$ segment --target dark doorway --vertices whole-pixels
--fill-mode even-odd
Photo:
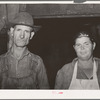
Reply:
[[[94,31],[95,38],[97,36],[96,29],[93,29],[93,27],[97,24],[100,19],[99,17],[95,17],[89,18],[91,17],[80,18],[80,17],[78,18],[58,18],[40,19],[35,19],[35,24],[40,25],[42,26],[40,30],[40,31],[37,32],[34,37],[31,41],[29,47],[30,51],[41,56],[43,59],[44,63],[46,67],[48,76],[51,89],[53,89],[54,88],[55,80],[56,75],[58,70],[65,64],[71,62],[76,56],[73,47],[72,42],[72,38],[75,32],[79,31],[80,30],[85,30]],[[99,50],[97,47],[94,55],[96,56],[100,56],[100,54],[98,54]]]

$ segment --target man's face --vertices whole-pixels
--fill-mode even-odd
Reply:
[[[13,30],[13,32],[14,44],[18,47],[25,47],[29,42],[29,40],[33,37],[32,33],[33,34],[31,31],[32,31],[32,28],[28,26],[20,25],[16,25]]]
[[[93,45],[92,43],[88,37],[80,37],[82,38],[77,38],[75,42],[74,48],[79,59],[84,60],[89,60],[87,59],[91,58],[93,51],[95,47],[95,42]]]

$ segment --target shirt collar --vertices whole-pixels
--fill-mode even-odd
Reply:
[[[23,53],[21,57],[19,58],[21,59],[29,54],[31,52],[27,49],[29,48],[26,48]],[[10,56],[14,57],[11,49],[10,48],[6,54],[6,56]]]

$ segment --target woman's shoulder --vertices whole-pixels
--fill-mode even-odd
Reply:
[[[77,59],[76,57],[72,62],[65,64],[59,71],[64,73],[65,72],[66,74],[66,70],[68,72],[71,72],[74,68],[75,63]]]
[[[97,61],[100,61],[100,58],[96,57],[93,58]]]
[[[65,70],[67,70],[71,68],[72,66],[72,62],[66,64],[60,69],[64,71]]]
[[[94,57],[94,59],[99,65],[100,63],[100,58]]]

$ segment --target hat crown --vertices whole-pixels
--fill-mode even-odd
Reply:
[[[22,12],[18,13],[12,22],[13,23],[17,25],[17,24],[20,25],[24,25],[28,26],[33,27],[34,24],[32,16],[28,13],[26,12]]]

